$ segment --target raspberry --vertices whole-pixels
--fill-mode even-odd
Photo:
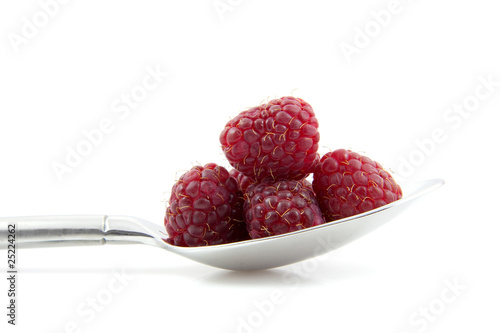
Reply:
[[[314,173],[313,188],[317,196],[320,207],[327,222],[362,213],[390,203],[402,197],[402,190],[389,173],[383,169],[379,163],[350,150],[338,149],[323,156],[316,168]]]
[[[307,181],[280,180],[275,182],[257,183],[249,186],[245,194],[245,200],[244,207],[247,229],[251,238],[259,238],[268,236],[277,235],[302,229],[321,224],[325,222],[312,189],[307,185]]]
[[[245,224],[242,220],[242,194],[239,190],[237,180],[229,175],[228,171],[223,167],[211,163],[204,166],[196,166],[184,174],[173,186],[165,218],[165,226],[169,237],[166,241],[171,244],[181,246],[197,246],[221,244],[248,239]]]
[[[249,186],[256,182],[250,177],[246,176],[237,170],[232,168],[230,172],[229,172],[231,176],[237,179],[240,190],[244,193],[248,187]]]
[[[290,97],[283,97],[242,112],[228,122],[220,135],[219,139],[226,157],[233,167],[245,175],[259,181],[272,181],[280,179],[290,179],[299,180],[313,172],[315,166],[319,160],[319,156],[317,152],[319,139],[318,122],[311,106],[300,98]]]

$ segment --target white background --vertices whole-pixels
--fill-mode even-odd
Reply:
[[[47,249],[18,251],[18,315],[15,329],[6,323],[7,283],[0,271],[0,325],[2,332],[102,332],[120,331],[213,332],[446,332],[497,331],[500,294],[498,264],[500,222],[495,209],[498,202],[498,132],[500,97],[500,32],[499,8],[490,0],[462,1],[307,1],[221,0],[219,13],[211,1],[76,1],[22,1],[0,3],[0,216],[68,214],[121,214],[141,217],[162,225],[167,195],[177,176],[198,163],[216,162],[227,166],[217,136],[231,116],[271,98],[292,94],[311,103],[320,122],[321,152],[343,147],[362,152],[394,171],[400,184],[417,179],[444,178],[448,184],[419,201],[400,217],[363,239],[335,251],[320,262],[313,260],[277,269],[248,273],[229,272],[205,266],[152,247],[138,245]],[[53,163],[65,163],[69,151],[87,140],[83,132],[95,130],[105,118],[114,126],[76,165],[58,179]],[[129,114],[114,112],[123,95],[139,90],[149,68],[169,73]],[[448,109],[470,103],[463,115]],[[6,251],[0,251],[0,267],[6,268]],[[357,51],[347,56],[342,50],[348,44]],[[433,133],[440,133],[438,142],[430,143]],[[88,304],[97,298],[96,311]],[[492,81],[488,89],[480,79]]]

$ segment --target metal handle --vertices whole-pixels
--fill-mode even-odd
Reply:
[[[137,218],[116,216],[110,217],[102,215],[72,215],[68,216],[48,216],[14,217],[0,218],[0,249],[6,249],[8,242],[9,236],[9,225],[15,226],[15,241],[16,247],[27,248],[62,246],[97,245],[102,245],[109,242],[118,243],[141,243],[155,246],[160,240],[144,222]]]

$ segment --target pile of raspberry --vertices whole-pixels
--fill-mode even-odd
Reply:
[[[299,230],[365,212],[402,198],[401,188],[381,165],[367,157],[346,149],[338,149],[320,156],[318,152],[319,134],[318,129],[319,123],[311,106],[302,99],[294,97],[283,97],[241,112],[226,124],[219,137],[223,152],[233,169],[229,170],[214,163],[194,167],[186,173],[173,185],[164,221],[168,236],[167,243],[179,246],[200,246],[222,244],[277,235]],[[306,179],[312,173],[312,183]]]

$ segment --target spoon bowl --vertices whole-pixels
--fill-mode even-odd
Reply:
[[[90,216],[86,215],[64,216],[18,217],[0,218],[0,249],[8,247],[9,230],[15,229],[15,240],[17,248],[33,248],[51,246],[119,244],[132,244],[136,243],[156,246],[201,263],[220,268],[231,270],[256,270],[273,268],[294,263],[324,254],[351,242],[369,233],[391,220],[405,210],[416,199],[436,189],[445,183],[441,178],[405,184],[403,198],[389,204],[367,212],[305,229],[280,235],[226,244],[197,247],[181,247],[168,244],[164,240],[167,236],[163,225],[159,225],[136,217],[122,216]]]

